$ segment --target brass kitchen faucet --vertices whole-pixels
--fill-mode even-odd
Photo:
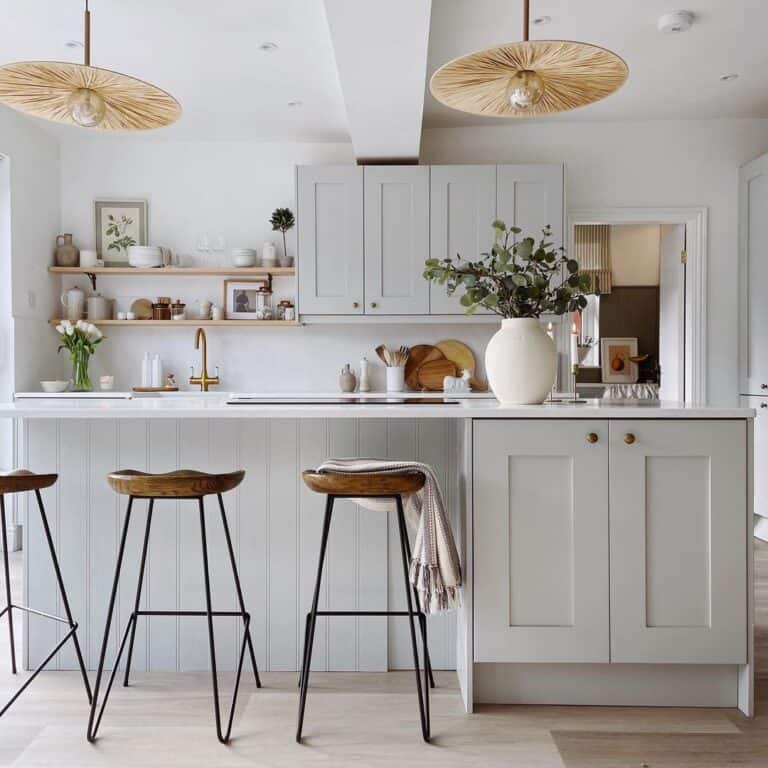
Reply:
[[[218,366],[216,367],[217,375],[213,377],[210,377],[207,370],[207,338],[203,328],[199,327],[196,332],[195,337],[195,349],[200,349],[200,340],[202,337],[202,367],[201,374],[197,377],[193,375],[189,378],[189,383],[193,385],[199,385],[202,392],[208,392],[210,385],[218,385],[220,381],[218,374]]]

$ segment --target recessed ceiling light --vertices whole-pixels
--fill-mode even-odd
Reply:
[[[694,14],[686,10],[679,10],[660,16],[657,22],[657,27],[660,32],[667,34],[677,34],[685,32],[689,30],[693,24],[694,20]]]
[[[296,99],[289,101],[287,105],[292,108],[299,107],[303,105],[303,101]]]
[[[260,51],[265,52],[272,52],[277,50],[279,46],[275,42],[266,41],[261,43],[258,47]]]
[[[83,43],[78,40],[68,40],[65,44],[66,47],[72,49],[78,49],[83,48]]]
[[[542,26],[551,23],[551,17],[547,15],[544,15],[533,19],[533,26]]]
[[[730,82],[735,80],[740,76],[736,73],[730,73],[720,76],[720,78],[719,78],[721,82]]]

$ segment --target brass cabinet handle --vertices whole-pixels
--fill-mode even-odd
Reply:
[[[355,308],[359,308],[359,302],[355,301],[354,301],[352,305],[354,309]]]
[[[377,303],[375,302],[371,302],[370,306],[372,307],[370,308],[375,308],[377,307]]]
[[[636,439],[634,434],[630,433],[626,433],[624,436],[624,442],[628,445],[632,445],[635,441]]]
[[[593,432],[589,432],[587,436],[587,442],[591,444],[593,444],[597,443],[599,439],[597,434]]]

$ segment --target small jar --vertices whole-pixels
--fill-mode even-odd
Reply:
[[[171,320],[185,320],[185,309],[186,305],[179,299],[171,305]]]
[[[282,299],[279,303],[276,310],[276,319],[282,320],[293,319],[286,316],[293,307],[292,302],[288,299]]]
[[[261,320],[269,320],[273,319],[274,315],[272,308],[272,292],[267,285],[261,285],[255,290],[256,308],[256,319]]]
[[[171,301],[170,297],[161,297],[163,296],[157,298],[157,302],[152,305],[153,313],[152,320],[171,320]]]

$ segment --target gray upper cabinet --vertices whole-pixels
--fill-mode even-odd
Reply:
[[[429,166],[369,166],[364,168],[365,315],[429,314],[429,284],[423,279],[424,262],[429,251]]]
[[[496,216],[496,165],[446,165],[442,166],[431,166],[430,228],[430,257],[439,259],[460,257],[468,259],[477,259],[481,252],[489,251],[493,243],[492,223]],[[430,306],[432,314],[464,314],[465,310],[459,303],[461,290],[449,298],[444,287],[433,282],[430,286]]]
[[[497,165],[497,216],[509,226],[516,226],[522,228],[524,236],[531,236],[538,240],[544,227],[551,226],[553,241],[557,246],[563,245],[563,166],[559,164],[525,164],[521,165]]]
[[[297,169],[298,247],[299,259],[299,309],[303,314],[338,315],[364,314],[363,256],[363,168],[346,164],[345,166],[302,166]]]

